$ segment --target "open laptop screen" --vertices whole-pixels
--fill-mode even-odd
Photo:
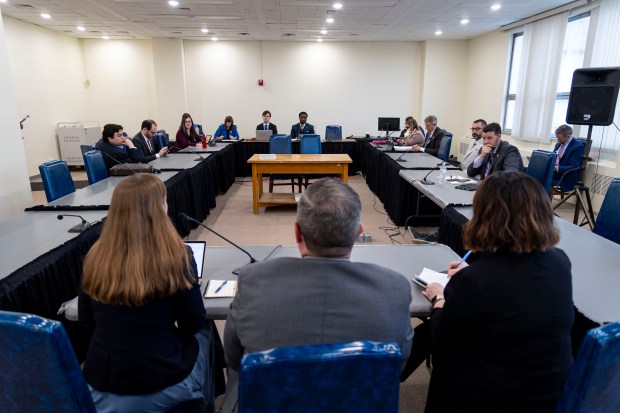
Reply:
[[[202,272],[204,263],[204,259],[206,246],[206,241],[185,241],[185,244],[191,248],[197,266],[198,272],[197,277],[198,275],[199,280],[202,279]]]

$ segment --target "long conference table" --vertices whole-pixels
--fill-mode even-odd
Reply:
[[[56,314],[60,304],[76,296],[80,280],[82,259],[98,237],[114,186],[123,177],[113,177],[101,182],[79,190],[71,196],[65,197],[48,204],[29,208],[27,212],[0,222],[0,237],[4,245],[12,245],[13,249],[6,249],[2,261],[12,263],[0,269],[0,310],[26,312],[65,322],[64,318]],[[344,141],[322,142],[322,153],[348,154],[352,162],[348,169],[349,175],[362,172],[370,189],[375,193],[396,225],[433,223],[440,226],[439,239],[459,254],[463,253],[460,238],[462,226],[468,219],[454,208],[468,208],[465,204],[455,203],[439,192],[429,193],[430,189],[416,185],[420,175],[426,174],[440,163],[438,159],[424,153],[400,153],[386,152],[384,147],[365,142]],[[219,143],[215,147],[193,147],[157,160],[154,166],[162,171],[159,175],[168,190],[169,215],[180,235],[185,236],[195,226],[177,217],[180,211],[200,220],[204,220],[216,205],[216,196],[227,191],[237,176],[251,176],[251,165],[247,162],[253,155],[268,152],[268,142]],[[604,249],[596,248],[598,254],[569,253],[570,247],[565,248],[574,264],[573,276],[584,280],[575,283],[575,303],[594,320],[601,321],[618,320],[620,316],[617,307],[618,300],[609,298],[610,288],[597,298],[587,292],[613,284],[602,284],[597,287],[588,286],[589,268],[598,268],[600,279],[615,276],[615,270],[598,264],[605,262],[616,262],[620,252],[620,246],[606,244]],[[98,222],[84,233],[68,235],[65,231],[78,222],[53,220],[59,212],[81,214],[86,220]],[[565,234],[595,246],[601,240],[567,229],[562,229],[563,242],[573,243]],[[80,333],[74,323],[64,323],[74,344]],[[603,308],[605,312],[591,311],[591,306]],[[293,153],[299,152],[299,145],[293,142]],[[40,235],[49,229],[49,240]],[[436,173],[432,172],[427,179],[436,179]],[[459,196],[474,196],[462,192]],[[410,274],[405,267],[401,273]],[[601,296],[606,304],[600,306]],[[19,254],[23,249],[29,254]],[[454,175],[460,172],[451,170]]]

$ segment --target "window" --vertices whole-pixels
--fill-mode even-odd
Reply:
[[[517,74],[519,73],[522,61],[523,36],[523,32],[513,34],[512,41],[512,47],[509,68],[508,86],[505,103],[503,130],[511,132],[513,124],[515,107],[515,102],[517,87]]]

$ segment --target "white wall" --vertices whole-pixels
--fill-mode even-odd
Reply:
[[[158,129],[164,129],[173,137],[180,124],[181,114],[187,111],[187,98],[185,80],[185,71],[183,51],[183,41],[179,39],[153,39],[152,41],[155,84],[155,91],[156,109],[152,117],[158,124]]]
[[[20,116],[17,110],[17,102],[14,87],[13,77],[10,70],[8,53],[5,47],[5,29],[1,12],[0,15],[0,131],[0,143],[3,149],[2,163],[0,161],[0,176],[2,176],[2,185],[0,185],[0,219],[16,214],[32,203],[24,146],[19,127]]]

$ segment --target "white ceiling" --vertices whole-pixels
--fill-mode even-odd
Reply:
[[[215,36],[222,40],[284,40],[307,41],[322,37],[327,41],[417,41],[433,39],[468,39],[496,30],[502,26],[572,2],[565,0],[340,0],[344,7],[339,11],[332,8],[335,1],[290,0],[179,0],[179,6],[175,8],[168,5],[167,0],[1,0],[0,7],[3,15],[81,38],[99,38],[104,34],[113,39],[137,39],[160,38],[206,39]],[[503,6],[497,12],[489,9],[494,2]],[[327,16],[333,16],[335,22],[331,24],[324,22]],[[44,19],[39,15],[46,12],[52,15],[51,19]],[[82,33],[76,29],[81,24],[87,29]],[[329,32],[323,36],[318,32],[324,27]],[[466,17],[470,24],[463,25],[459,22]],[[209,34],[200,33],[203,27],[209,28]],[[444,32],[441,36],[434,35],[437,30]]]

